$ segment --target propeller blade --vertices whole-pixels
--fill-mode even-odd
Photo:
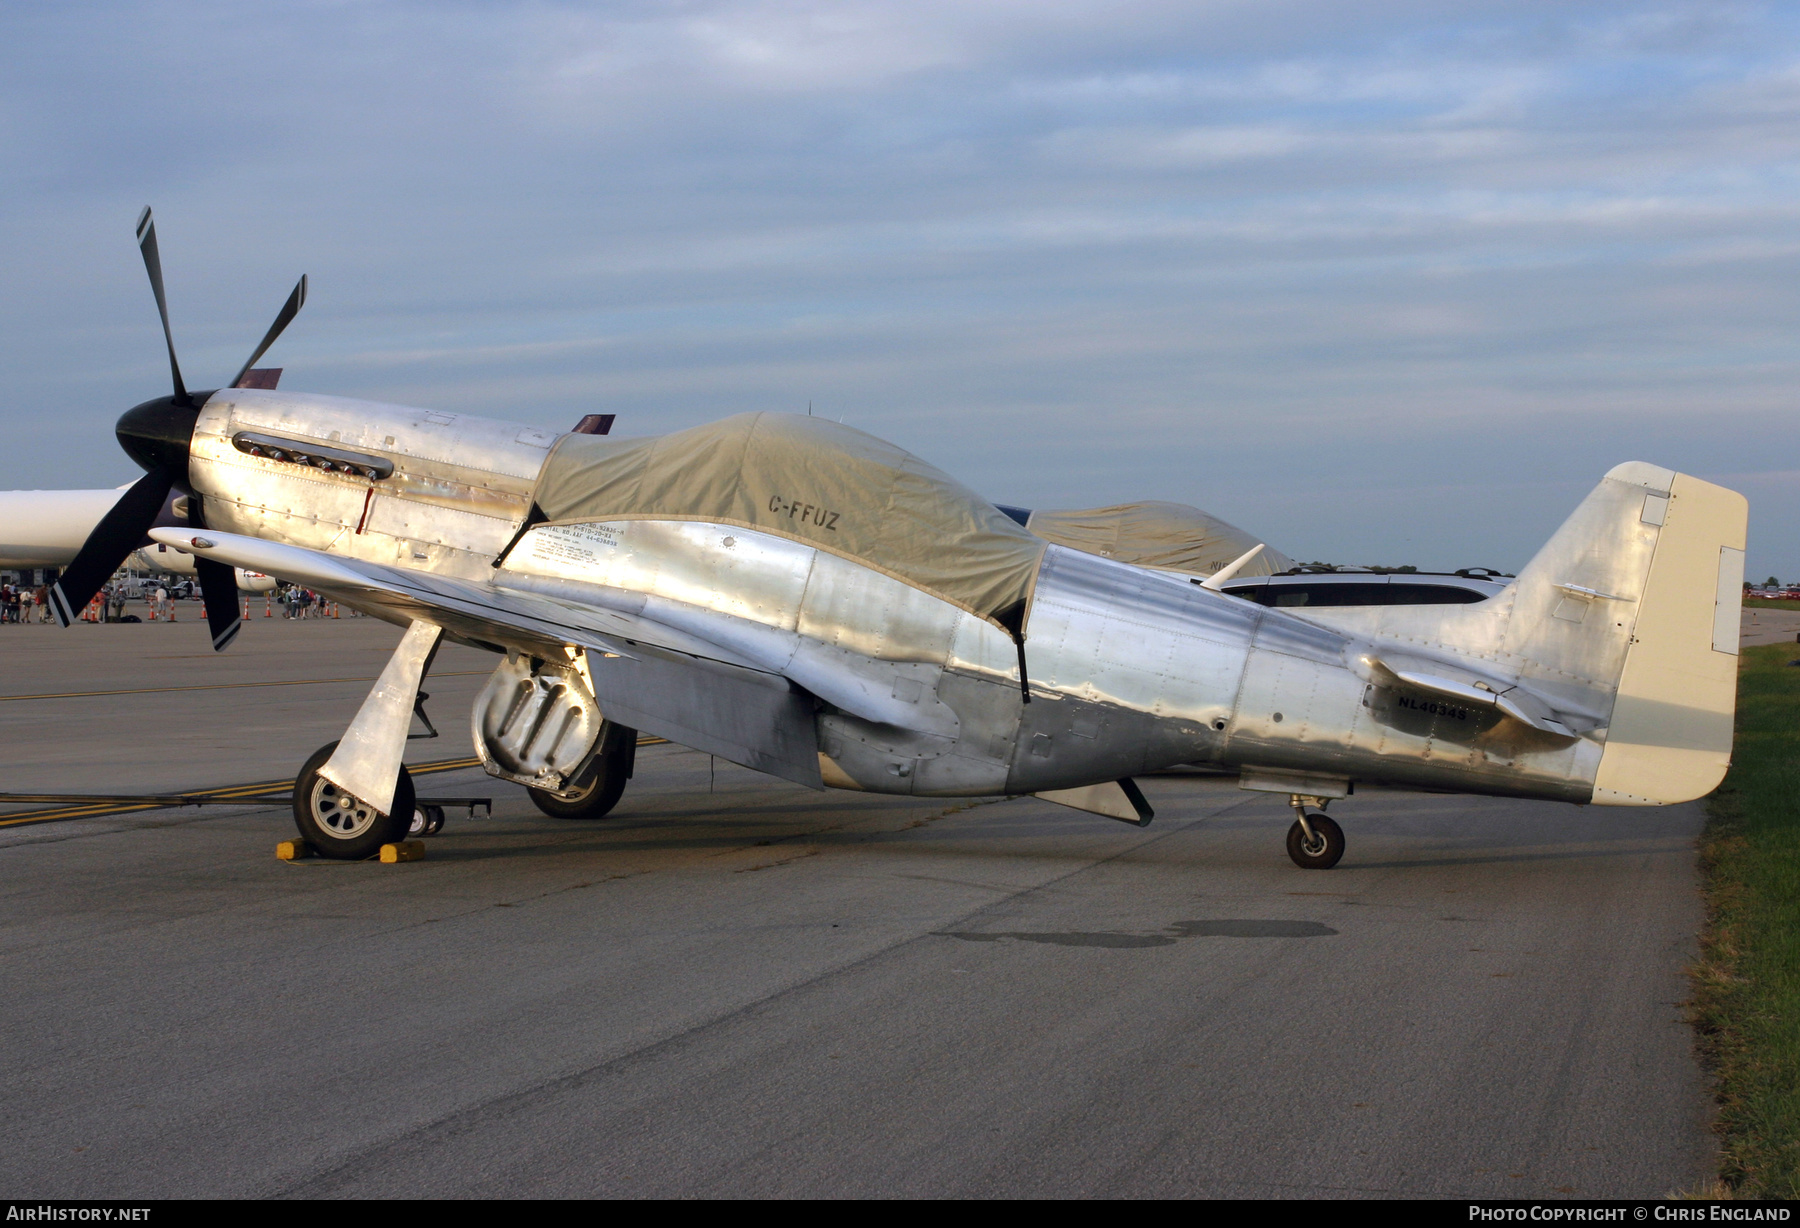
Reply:
[[[306,299],[307,279],[303,274],[272,325],[258,346],[240,370],[229,386],[234,388],[246,386],[244,380],[256,363],[271,346],[302,308]]]
[[[192,403],[180,373],[168,317],[162,271],[151,208],[146,206],[137,224],[137,237],[159,311],[168,351],[173,383],[175,400],[184,406]]]
[[[197,554],[195,562],[198,578],[201,584],[205,611],[215,652],[222,652],[233,642],[243,627],[237,592],[236,572],[232,566]]]
[[[102,518],[50,592],[52,611],[61,627],[68,627],[131,552],[139,546],[161,510],[175,478],[169,470],[159,468],[144,474]]]
[[[238,603],[235,568],[196,551],[194,555],[197,576],[201,585],[205,612],[215,652],[222,652],[232,643],[243,626]],[[188,499],[188,522],[195,529],[204,530],[202,499],[196,494]]]

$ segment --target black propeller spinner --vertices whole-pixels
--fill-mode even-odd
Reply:
[[[103,517],[50,592],[52,612],[62,626],[68,627],[111,575],[143,541],[172,489],[188,491],[188,522],[195,529],[205,529],[202,499],[192,492],[187,475],[191,440],[200,410],[214,390],[191,394],[183,381],[173,341],[152,212],[147,206],[137,223],[137,238],[161,319],[170,362],[173,394],[136,405],[122,416],[115,429],[121,446],[146,472]],[[234,569],[197,553],[196,564],[215,652],[227,648],[241,628]],[[304,306],[307,280],[303,275],[275,320],[230,386],[243,387],[254,366]]]

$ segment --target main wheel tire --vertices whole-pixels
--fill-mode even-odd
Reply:
[[[621,798],[635,765],[636,731],[608,722],[603,729],[600,748],[586,769],[561,796],[546,790],[528,787],[527,791],[534,804],[547,816],[574,820],[590,820],[602,818],[612,810]]]
[[[1345,851],[1345,838],[1341,828],[1334,820],[1321,813],[1311,813],[1306,818],[1313,831],[1313,839],[1309,841],[1298,819],[1293,823],[1287,835],[1287,852],[1297,866],[1308,869],[1330,869],[1336,865]]]
[[[391,812],[386,816],[318,774],[339,744],[334,742],[320,748],[306,762],[295,782],[292,805],[299,834],[323,857],[342,860],[361,860],[376,855],[382,845],[406,839],[415,812],[415,788],[405,765],[399,769]]]

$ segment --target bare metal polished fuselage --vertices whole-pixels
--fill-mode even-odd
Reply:
[[[996,625],[882,573],[804,543],[732,525],[648,519],[540,527],[527,533],[497,570],[492,565],[528,512],[534,479],[556,435],[516,424],[339,398],[231,389],[209,399],[193,435],[188,473],[212,528],[589,608],[652,619],[724,652],[722,659],[780,673],[822,701],[815,719],[822,778],[829,785],[883,792],[951,796],[1055,791],[1189,763],[1587,802],[1602,748],[1591,736],[1551,737],[1528,726],[1399,695],[1367,661],[1383,645],[1364,631],[1225,596],[1177,576],[1050,545],[1039,572],[1024,632],[1030,701],[1024,701],[1015,643]],[[246,451],[245,433],[293,440],[391,461],[385,477],[299,465]],[[499,644],[535,653],[540,643]]]

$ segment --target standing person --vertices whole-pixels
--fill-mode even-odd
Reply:
[[[151,605],[152,617],[154,618],[165,612],[168,600],[168,593],[163,584],[158,583],[152,594]]]
[[[49,622],[48,587],[40,584],[33,592],[33,603],[36,620],[39,624],[45,624]]]

